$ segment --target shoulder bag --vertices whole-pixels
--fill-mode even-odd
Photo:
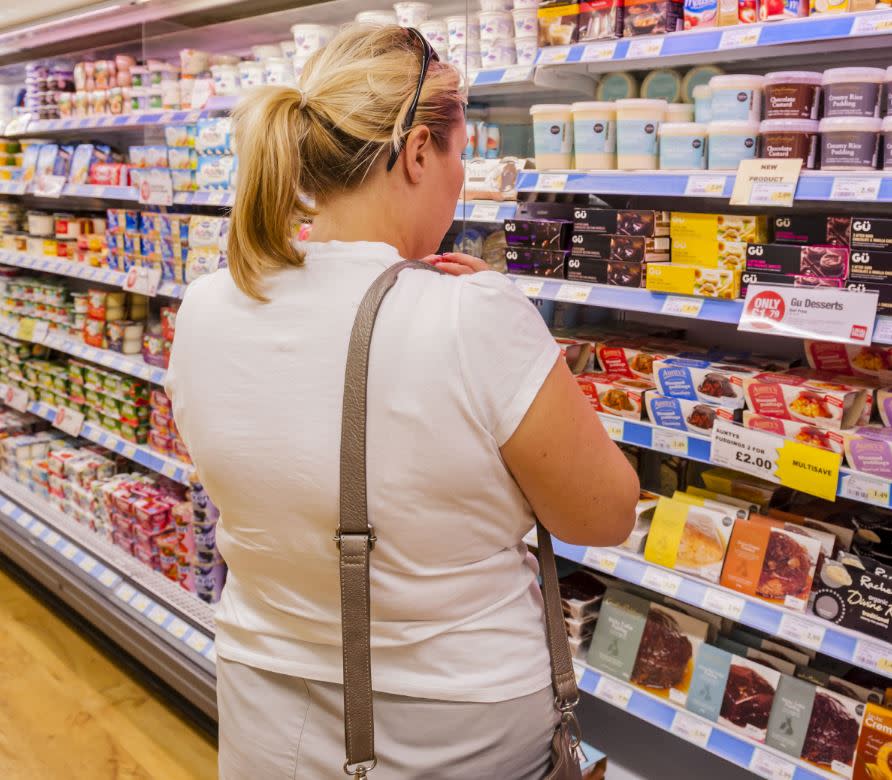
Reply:
[[[344,772],[361,780],[377,765],[374,747],[373,706],[370,647],[370,554],[378,541],[367,513],[366,432],[367,377],[371,341],[378,309],[402,270],[408,268],[438,271],[433,266],[418,262],[402,262],[389,268],[377,278],[362,300],[355,321],[350,340],[343,401],[340,471],[340,521],[335,540],[340,551],[340,580],[342,620],[346,762]],[[544,780],[582,780],[578,757],[579,729],[574,713],[578,700],[578,691],[563,619],[555,561],[550,535],[537,521],[538,550],[555,704],[562,717],[552,739],[552,767]]]

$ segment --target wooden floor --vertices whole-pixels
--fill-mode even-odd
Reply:
[[[216,778],[216,749],[210,741],[67,624],[0,570],[0,777],[4,780],[106,780],[119,779],[200,780]]]

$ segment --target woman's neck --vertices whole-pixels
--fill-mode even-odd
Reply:
[[[373,198],[366,192],[360,198],[355,194],[347,195],[331,200],[319,209],[319,213],[314,218],[310,237],[312,241],[366,241],[386,243],[396,248],[401,257],[411,259],[412,245],[408,239],[410,226],[394,218],[392,207],[387,198]]]

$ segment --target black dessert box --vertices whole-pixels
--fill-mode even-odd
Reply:
[[[507,245],[556,250],[567,249],[573,226],[571,222],[567,220],[508,219],[504,223]]]
[[[774,243],[808,245],[849,246],[851,238],[851,227],[852,221],[851,217],[808,215],[784,215],[772,217],[773,235]]]
[[[869,558],[861,557],[862,568],[829,559],[824,560],[813,584],[812,593],[813,598],[812,607],[815,614],[824,619],[850,629],[888,641],[892,640],[892,572],[883,565]]]
[[[872,249],[892,251],[892,219],[888,219],[869,217],[856,217],[852,218],[851,245],[852,249]]]
[[[609,235],[593,233],[574,233],[571,242],[571,252],[574,258],[586,258],[607,261],[613,260],[631,262],[660,261],[670,259],[668,254],[670,243],[669,237],[658,238],[639,236]]]
[[[877,308],[881,313],[888,314],[892,313],[892,283],[888,284],[879,284],[874,282],[854,281],[849,281],[846,285],[846,289],[858,292],[870,292],[874,291],[878,293]]]
[[[773,286],[789,286],[809,288],[824,287],[842,288],[846,284],[844,279],[836,279],[796,274],[786,274],[761,271],[744,271],[741,276],[741,297],[745,297],[749,284],[757,284]]]
[[[619,210],[578,207],[573,209],[574,232],[579,232],[613,235],[644,236],[648,237],[669,236],[670,217],[668,212],[648,210]]]
[[[859,249],[851,251],[850,260],[849,280],[854,281],[865,281],[886,284],[892,282],[892,251],[864,250]]]
[[[521,246],[510,246],[505,249],[505,263],[508,267],[508,274],[522,274],[528,276],[546,276],[558,279],[564,279],[564,265],[567,259],[567,252],[559,249],[533,249]]]
[[[821,279],[847,279],[849,264],[849,251],[846,247],[832,246],[769,244],[747,244],[746,271],[811,276]]]
[[[569,280],[590,282],[600,284],[628,287],[645,287],[647,263],[632,261],[607,261],[589,258],[571,257],[566,264],[566,276]]]

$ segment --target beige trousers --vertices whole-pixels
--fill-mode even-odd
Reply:
[[[550,687],[525,697],[499,703],[468,703],[426,700],[379,693],[374,696],[375,741],[378,764],[370,780],[541,780],[548,768],[551,738],[558,720]],[[217,676],[219,723],[219,780],[326,780],[346,777],[342,768],[345,760],[342,687],[269,672],[217,658]]]

